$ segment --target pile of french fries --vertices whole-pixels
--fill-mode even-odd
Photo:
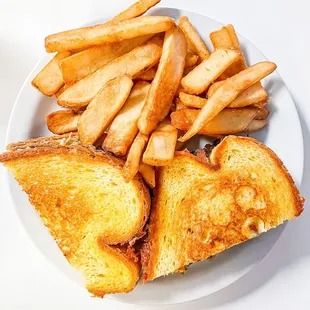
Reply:
[[[77,131],[82,144],[102,147],[106,151],[126,160],[123,170],[125,179],[129,181],[134,178],[137,172],[141,173],[150,187],[155,188],[155,166],[168,165],[173,158],[175,150],[184,147],[184,142],[197,134],[218,138],[225,135],[257,130],[265,126],[267,122],[268,110],[264,107],[267,102],[267,94],[259,81],[277,69],[273,62],[262,62],[248,67],[242,52],[237,35],[231,24],[209,34],[215,51],[211,53],[187,17],[181,16],[176,24],[172,18],[165,16],[141,16],[161,0],[140,0],[106,23],[62,32],[48,36],[45,40],[46,52],[58,52],[33,80],[32,84],[47,96],[55,95],[58,103],[63,109],[52,113],[46,117],[48,129],[55,134],[61,134]]]

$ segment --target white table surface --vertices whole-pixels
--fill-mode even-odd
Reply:
[[[161,6],[176,7],[202,13],[221,22],[234,24],[237,30],[255,44],[271,60],[277,63],[279,72],[284,79],[296,103],[302,125],[305,145],[305,166],[302,193],[310,202],[310,78],[310,44],[309,36],[310,24],[309,11],[310,5],[308,0],[242,0],[195,0],[162,0]],[[0,146],[3,151],[7,124],[14,100],[23,82],[40,57],[44,55],[43,39],[48,34],[78,26],[106,15],[113,15],[133,1],[119,0],[52,0],[0,0],[0,88],[1,92],[0,115]],[[0,310],[15,309],[78,309],[148,309],[147,307],[127,305],[107,299],[103,300],[90,298],[87,292],[61,274],[45,260],[26,235],[3,188],[3,179],[0,175]],[[306,209],[301,218],[288,225],[279,241],[265,259],[253,270],[240,280],[223,290],[206,298],[188,304],[166,307],[160,309],[253,309],[290,309],[303,310],[310,309],[310,235],[309,231],[310,219],[309,203],[306,203]],[[279,131],[279,140],[284,138]],[[1,175],[4,169],[0,167]]]

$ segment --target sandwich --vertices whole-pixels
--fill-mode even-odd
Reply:
[[[229,136],[221,141],[211,152],[209,157],[201,150],[197,156],[184,151],[176,153],[172,162],[168,165],[157,169],[157,185],[154,196],[148,231],[148,237],[142,248],[142,264],[143,272],[142,281],[147,282],[159,277],[184,270],[192,263],[207,259],[225,250],[255,237],[279,225],[300,215],[303,210],[304,201],[289,174],[280,159],[268,148],[252,138]]]
[[[150,212],[150,194],[139,173],[131,182],[125,182],[122,172],[123,161],[109,155],[102,151],[97,151],[92,147],[85,147],[80,145],[77,134],[70,134],[62,136],[34,139],[23,142],[10,144],[7,148],[8,152],[1,154],[0,159],[27,194],[30,202],[34,207],[68,261],[83,274],[87,289],[95,296],[102,297],[106,294],[130,292],[135,286],[140,276],[140,265],[132,244],[144,234],[144,226]]]

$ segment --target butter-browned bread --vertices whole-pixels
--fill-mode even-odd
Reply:
[[[259,142],[251,138],[228,136],[211,151],[210,160],[203,159],[186,152],[177,152],[171,164],[158,168],[155,193],[149,227],[149,237],[142,250],[143,281],[147,282],[159,277],[182,270],[189,264],[206,259],[236,245],[255,237],[264,232],[300,215],[303,209],[304,200],[300,195],[292,179],[280,159],[268,148]]]
[[[91,148],[86,148],[79,145],[76,135],[65,135],[61,137],[41,138],[11,145],[7,148],[12,151],[0,155],[0,159],[28,195],[30,201],[53,236],[62,252],[71,264],[83,273],[87,289],[96,296],[103,296],[110,293],[121,293],[131,291],[135,286],[140,274],[140,267],[134,254],[127,243],[133,239],[140,237],[143,233],[144,226],[149,214],[150,199],[148,190],[139,174],[129,184],[124,181],[122,170],[123,162],[103,152],[98,152]]]

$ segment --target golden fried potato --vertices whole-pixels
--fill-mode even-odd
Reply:
[[[57,111],[50,114],[46,117],[47,125],[48,128],[52,133],[60,135],[63,134],[77,131],[78,122],[80,118],[81,114],[70,110],[59,110],[61,111]]]
[[[197,108],[201,109],[207,102],[207,100],[198,96],[188,94],[184,92],[180,92],[179,95],[179,97],[181,101],[184,105],[188,107]]]
[[[128,182],[133,179],[139,170],[142,153],[146,145],[148,140],[148,136],[143,134],[139,132],[129,150],[126,162],[125,163],[123,169],[123,174],[126,182]]]
[[[180,99],[181,98],[175,98],[175,109],[174,109],[175,111],[184,109],[188,108],[187,105],[184,104]]]
[[[125,74],[129,76],[133,79],[137,77],[157,63],[161,55],[162,50],[158,45],[148,42],[143,45],[137,47],[128,53],[114,60],[90,75],[82,79],[62,93],[58,98],[58,103],[59,105],[73,109],[78,109],[87,106],[92,99],[102,87],[106,83],[113,78],[121,76]]]
[[[199,56],[198,56],[189,50],[187,50],[187,52],[185,60],[185,68],[187,68],[192,67],[196,65],[199,59]]]
[[[162,53],[156,74],[152,83],[143,109],[138,121],[138,126],[140,131],[145,134],[150,134],[156,127],[159,122],[166,117],[169,112],[172,102],[181,80],[184,68],[186,53],[187,51],[185,38],[181,30],[177,27],[167,31],[165,35]]]
[[[149,140],[146,150],[143,155],[143,162],[152,166],[162,166],[167,165],[173,160],[176,145],[178,132],[176,128],[171,125],[168,121],[164,120],[152,134]]]
[[[264,127],[268,124],[267,120],[263,119],[265,120],[260,120],[254,119],[248,126],[244,131],[245,132],[257,131],[258,130]]]
[[[228,25],[221,28],[220,30],[210,33],[210,38],[215,50],[216,49],[234,49],[240,52],[240,59],[230,66],[223,74],[220,78],[222,80],[232,76],[238,73],[243,70],[247,67],[245,58],[244,57],[240,45],[237,35],[233,26],[232,25]]]
[[[259,108],[259,110],[255,117],[256,120],[264,120],[268,117],[269,113],[269,110],[265,108]]]
[[[144,180],[150,188],[154,189],[156,184],[155,177],[155,169],[154,167],[144,163],[141,160],[139,167],[139,171],[142,176]]]
[[[232,102],[226,107],[229,108],[238,108],[247,106],[260,103],[263,101],[266,102],[267,97],[267,93],[262,87],[260,82],[258,82],[253,85],[244,91]],[[207,93],[209,98],[210,98],[221,85],[223,85],[224,81],[220,81],[211,85]]]
[[[152,81],[154,78],[157,70],[157,66],[156,66],[154,67],[153,67],[144,72],[139,76],[138,75],[138,79],[146,81]]]
[[[265,77],[271,73],[276,69],[276,64],[267,61],[258,63],[246,69],[226,80],[209,99],[207,104],[201,109],[197,117],[187,132],[183,137],[178,140],[185,141],[189,139],[197,133],[211,121],[216,115],[233,101],[239,94]]]
[[[131,39],[140,36],[164,32],[174,27],[175,24],[172,18],[165,16],[142,16],[120,22],[108,24],[101,24],[62,32],[51,35],[45,38],[45,47],[47,52],[66,51],[70,50],[83,49],[99,45],[116,43],[126,39]]]
[[[72,85],[83,78],[94,72],[108,63],[121,56],[131,51],[131,50],[144,43],[151,38],[152,34],[139,37],[122,41],[122,42],[109,45],[95,46],[82,51],[72,55],[72,56],[66,58],[59,62],[60,67],[64,82],[68,85]]]
[[[69,85],[63,84],[55,94],[55,96],[58,100],[58,98],[67,88],[69,88]]]
[[[188,48],[193,52],[196,54],[203,60],[207,59],[210,55],[208,49],[195,29],[189,20],[187,16],[181,16],[178,21],[178,25],[182,30],[185,36],[188,43]]]
[[[237,61],[240,56],[239,52],[234,50],[224,49],[219,49],[214,51],[207,60],[205,60],[197,66],[190,72],[186,76],[182,78],[181,85],[188,93],[197,95],[202,93],[208,88],[210,84],[218,78],[230,65]]]
[[[156,5],[156,4],[160,2],[160,0],[139,0],[128,8],[117,15],[111,20],[106,24],[108,24],[116,22],[118,22],[131,19],[142,15],[152,7]]]
[[[38,89],[42,93],[48,96],[54,95],[62,86],[64,82],[62,76],[61,72],[59,68],[59,62],[63,59],[70,56],[72,52],[63,52],[55,55],[53,59],[42,69],[32,81],[32,85]]]
[[[125,156],[133,141],[138,133],[138,129],[137,122],[146,99],[150,86],[150,84],[144,81],[140,81],[135,84],[126,102],[113,121],[109,129],[108,134],[104,142],[103,147],[106,150],[113,153],[118,156]]]
[[[130,93],[133,83],[130,77],[123,75],[125,76],[118,77],[106,83],[90,103],[87,108],[83,113],[78,123],[78,132],[80,140],[83,145],[92,145],[105,131],[124,104]]]
[[[240,109],[224,109],[218,114],[206,125],[199,130],[198,134],[210,136],[221,135],[236,134],[245,131],[245,130],[259,112],[259,109],[255,108],[244,108]],[[192,125],[199,113],[199,110],[191,109],[184,109],[171,113],[171,122],[173,126],[181,130],[188,130]]]

